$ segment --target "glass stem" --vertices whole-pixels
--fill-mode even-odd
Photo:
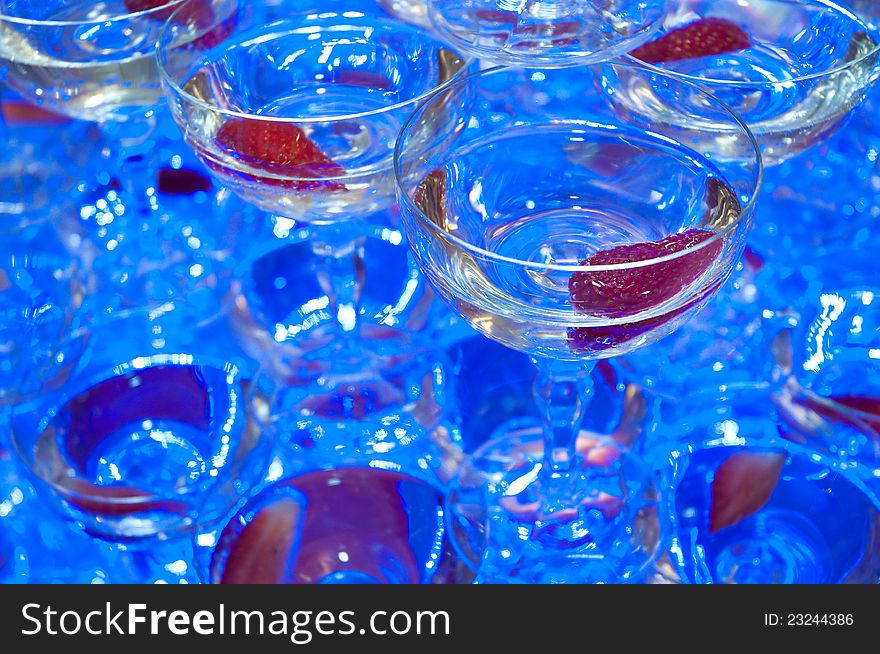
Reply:
[[[147,202],[145,195],[148,188],[155,187],[159,161],[158,150],[152,137],[157,123],[155,115],[139,119],[120,122],[108,122],[102,128],[107,144],[106,155],[111,166],[110,175],[119,181],[123,195],[135,202],[136,206],[142,206]]]
[[[328,296],[330,309],[338,332],[349,342],[355,340],[359,334],[360,320],[360,301],[365,279],[364,248],[366,237],[356,225],[351,223],[342,223],[315,227],[310,239],[311,248],[318,260],[317,279],[322,289]]]
[[[596,362],[565,362],[536,357],[532,359],[538,371],[533,384],[533,395],[541,418],[544,438],[544,472],[566,472],[573,466],[577,456],[577,440],[593,391],[592,372]]]

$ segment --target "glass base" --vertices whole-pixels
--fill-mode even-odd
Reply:
[[[463,464],[447,500],[447,515],[450,537],[459,554],[475,569],[482,583],[639,583],[660,552],[661,530],[658,507],[659,488],[653,472],[612,438],[587,431],[580,432],[577,445],[577,458],[569,470],[542,475],[543,443],[541,429],[530,421],[510,421],[496,431],[496,438],[482,446]]]

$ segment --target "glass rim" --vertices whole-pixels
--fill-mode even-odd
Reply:
[[[117,324],[144,317],[145,329],[153,320],[170,314],[186,305],[185,300],[172,299],[150,307],[134,307],[112,312],[84,320],[65,333],[47,350],[49,359],[53,362],[53,370],[47,374],[38,369],[30,368],[20,378],[23,384],[36,379],[45,384],[49,384],[48,388],[26,394],[14,403],[10,418],[32,410],[34,406],[41,406],[47,396],[55,396],[61,391],[61,383],[67,383],[80,358],[86,356],[92,339],[95,335],[102,336],[104,331]],[[169,350],[145,355],[136,349],[125,355],[110,358],[101,368],[104,374],[103,380],[137,371],[166,365],[177,366],[206,366],[224,370],[218,362],[224,358],[214,353],[172,346]],[[236,380],[255,381],[262,379],[267,373],[259,362],[240,357],[226,357],[227,370]],[[80,342],[84,349],[75,351],[72,360],[57,361],[57,355]],[[167,357],[167,361],[152,362],[151,357]],[[138,366],[137,360],[144,360],[146,365]],[[54,406],[58,403],[53,400],[50,404]]]
[[[219,545],[222,536],[236,518],[247,508],[259,505],[261,500],[279,488],[288,489],[293,493],[303,493],[294,482],[308,476],[340,471],[357,470],[376,475],[390,474],[405,478],[401,481],[427,486],[437,492],[441,503],[445,503],[439,481],[433,481],[415,471],[406,469],[402,463],[393,461],[389,458],[373,457],[378,465],[369,464],[356,456],[346,455],[339,460],[297,459],[289,469],[285,468],[281,476],[270,480],[264,479],[243,493],[218,516],[206,510],[217,498],[208,494],[197,508],[197,516],[194,522],[190,541],[195,555],[197,575],[203,583],[210,583],[214,553]],[[228,481],[214,489],[216,494],[229,485]],[[208,535],[213,541],[209,543],[203,539]]]
[[[638,30],[638,36],[625,39],[601,50],[602,56],[601,61],[595,61],[596,53],[576,52],[569,52],[559,55],[553,55],[553,48],[536,55],[534,51],[520,56],[511,53],[503,47],[472,47],[473,51],[498,65],[514,67],[537,68],[566,68],[603,63],[617,57],[624,56],[627,52],[644,44],[661,29],[664,16],[668,13],[670,0],[658,0],[662,10],[655,19]],[[463,43],[467,41],[458,35],[449,22],[436,7],[438,0],[426,0],[427,10],[426,14],[433,29],[443,34],[447,41]],[[592,64],[583,62],[591,59]]]
[[[667,75],[692,84],[722,88],[743,89],[763,89],[788,84],[794,84],[819,80],[837,75],[864,62],[880,53],[880,29],[871,27],[865,20],[854,11],[829,0],[773,0],[773,2],[781,2],[785,4],[805,5],[824,8],[834,13],[842,14],[855,23],[869,30],[866,34],[872,37],[877,37],[874,48],[850,62],[841,62],[826,70],[797,75],[789,79],[774,81],[729,80],[683,73],[667,68],[639,60],[627,53],[622,58],[628,62],[643,66],[655,72]]]
[[[685,249],[660,257],[619,264],[587,265],[550,264],[522,260],[498,254],[470,243],[443,229],[427,217],[416,205],[412,197],[403,189],[401,165],[403,140],[409,129],[424,111],[442,93],[496,73],[517,70],[508,66],[497,66],[479,71],[459,79],[453,84],[434,93],[419,106],[403,125],[395,144],[393,162],[395,182],[399,200],[418,217],[419,221],[441,237],[459,247],[481,258],[529,269],[569,273],[584,272],[607,272],[640,269],[668,262],[691,254],[722,240],[741,225],[742,221],[754,208],[763,183],[763,161],[758,141],[748,126],[731,107],[716,97],[710,92],[691,82],[670,76],[661,70],[652,69],[640,64],[627,61],[594,63],[587,68],[605,66],[640,69],[649,73],[671,78],[678,83],[683,84],[720,106],[741,129],[755,152],[755,179],[754,190],[749,200],[738,213],[736,219],[707,239]]]
[[[678,495],[680,486],[693,464],[691,459],[696,454],[712,451],[732,450],[743,451],[759,451],[784,453],[787,458],[798,457],[808,459],[810,463],[827,469],[841,478],[863,495],[867,497],[877,511],[880,511],[880,494],[871,488],[867,478],[869,471],[860,470],[858,466],[851,466],[829,454],[820,451],[807,445],[777,435],[769,437],[756,439],[751,441],[747,438],[733,442],[725,442],[720,436],[716,438],[684,441],[675,444],[674,451],[680,453],[685,450],[687,457],[683,462],[681,456],[675,457],[675,468],[668,473],[673,481],[669,495],[668,507],[674,508],[674,500]],[[772,422],[781,422],[779,418]]]
[[[136,506],[145,502],[162,501],[173,502],[200,491],[190,487],[169,496],[138,488],[129,489],[138,493],[119,497],[108,496],[74,489],[54,479],[47,478],[36,469],[32,450],[45,432],[45,428],[34,438],[22,437],[16,423],[22,416],[39,412],[40,416],[33,423],[34,427],[86,390],[109,379],[160,366],[189,367],[213,366],[219,371],[234,378],[235,383],[249,382],[239,402],[246,421],[262,421],[251,407],[255,397],[262,395],[261,380],[269,378],[269,374],[259,365],[250,370],[242,366],[240,361],[229,361],[229,370],[215,365],[216,356],[191,355],[191,360],[175,362],[174,358],[184,353],[171,351],[160,354],[167,360],[137,366],[135,361],[148,358],[135,354],[110,360],[106,366],[101,366],[98,380],[88,375],[85,385],[82,381],[66,394],[60,386],[32,394],[14,404],[5,419],[9,434],[9,442],[19,461],[29,472],[66,500],[99,502],[103,505],[117,507],[129,505]],[[93,325],[82,325],[59,341],[52,351],[52,356],[77,339],[88,339],[102,327],[120,320],[127,320],[135,316],[149,315],[154,311],[167,313],[169,305],[179,306],[173,300],[153,309],[140,307],[117,312],[109,319]],[[233,460],[230,469],[238,469],[244,463]],[[99,489],[116,487],[102,486],[88,482]],[[58,380],[57,374],[48,379]]]
[[[424,33],[442,47],[454,53],[462,62],[462,67],[440,85],[432,88],[412,98],[373,110],[352,113],[323,116],[306,116],[292,118],[257,114],[221,108],[204,101],[189,93],[170,75],[166,62],[173,51],[168,46],[172,45],[171,30],[181,24],[174,22],[174,18],[183,8],[179,6],[164,25],[157,41],[157,56],[160,78],[166,88],[189,104],[198,106],[213,114],[231,118],[245,119],[257,123],[290,124],[314,124],[338,122],[374,116],[399,110],[406,107],[420,104],[437,92],[443,90],[461,78],[463,74],[475,60],[472,56],[451,49],[448,44],[437,39],[428,33]],[[380,25],[385,29],[418,33],[423,32],[414,26],[382,17],[374,17],[362,12],[345,12],[360,14],[345,20],[369,20],[370,26]],[[338,16],[343,16],[343,12],[325,12],[320,19],[317,14],[309,14],[316,17],[313,22],[325,21]],[[308,28],[302,25],[286,33],[294,33]],[[296,21],[295,15],[283,20]],[[283,177],[279,179],[300,179]],[[185,3],[194,0],[181,0]],[[279,21],[274,21],[268,25],[274,24]]]
[[[110,23],[144,17],[146,18],[173,8],[176,13],[180,6],[194,0],[169,0],[163,4],[147,9],[120,14],[101,19],[63,20],[44,20],[32,19],[6,14],[0,11],[0,22],[6,22],[29,27],[72,27],[88,25],[96,25]],[[164,18],[161,23],[166,23]]]

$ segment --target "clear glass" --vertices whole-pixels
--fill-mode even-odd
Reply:
[[[121,183],[143,203],[149,180],[143,177],[154,172],[150,135],[155,123],[154,111],[162,98],[154,53],[161,29],[171,12],[185,0],[145,2],[135,0],[103,0],[98,3],[84,0],[6,0],[0,4],[0,58],[3,81],[31,102],[61,114],[101,124],[113,151],[108,153],[111,174],[118,175],[120,169],[126,171]]]
[[[505,0],[428,0],[428,16],[435,29],[449,42],[483,60],[494,63],[533,68],[583,65],[611,59],[647,41],[659,28],[666,9],[666,0],[527,0],[520,2]]]
[[[700,0],[672,0],[660,34],[655,40],[629,53],[630,57],[703,87],[738,113],[757,137],[767,166],[778,164],[827,139],[841,127],[877,80],[878,32],[845,7],[826,0],[751,0],[747,3]],[[679,120],[693,130],[701,129],[722,141],[732,130],[698,111],[684,116],[676,98],[667,95],[662,87],[651,87],[645,78],[623,76],[614,84],[616,100],[627,110],[664,123]],[[707,42],[714,38],[730,47],[718,47],[719,52],[704,44],[701,28]],[[705,54],[698,48],[709,47]],[[723,36],[732,35],[727,43]]]
[[[283,382],[316,395],[334,395],[339,405],[360,406],[398,365],[408,366],[425,344],[412,342],[409,334],[430,319],[432,297],[410,263],[394,210],[393,146],[397,133],[418,102],[467,71],[469,62],[425,31],[389,18],[357,10],[308,13],[294,0],[252,3],[235,0],[210,0],[212,15],[223,28],[208,50],[196,46],[206,26],[185,16],[185,5],[170,20],[159,44],[159,66],[172,112],[188,144],[221,184],[267,215],[273,237],[241,267],[245,292],[240,327],[249,342],[257,342]],[[385,304],[364,303],[368,272],[377,277],[371,288],[384,284],[400,291],[381,289]],[[371,270],[366,258],[371,248],[396,263],[384,261]],[[379,230],[370,220],[377,212],[389,215]],[[370,324],[361,329],[367,306],[371,309]]]
[[[658,446],[669,447],[672,473],[667,505],[673,527],[673,556],[683,580],[692,583],[741,583],[767,584],[818,583],[876,583],[880,578],[880,559],[876,550],[879,500],[858,470],[835,456],[824,455],[805,442],[776,412],[769,385],[746,388],[731,388],[714,396],[708,388],[686,397],[665,399]]]
[[[388,13],[396,17],[424,28],[430,28],[431,26],[428,16],[428,4],[427,0],[377,0],[378,5]]]
[[[193,246],[200,236],[184,233],[193,226],[166,211],[159,202],[157,126],[163,100],[155,55],[156,45],[165,22],[185,0],[103,0],[99,3],[86,0],[6,0],[0,4],[0,78],[28,101],[59,114],[96,123],[103,135],[78,142],[77,149],[98,154],[98,162],[77,168],[81,206],[56,223],[74,255],[93,275],[88,282],[93,310],[128,308],[148,303],[157,305],[208,285],[222,295],[221,284],[213,284],[220,261],[211,261],[206,247]],[[200,24],[212,23],[211,8],[199,0],[193,0],[181,14]],[[160,277],[155,271],[182,261],[179,269]],[[205,48],[213,37],[209,32],[190,45]]]
[[[203,582],[225,584],[266,583],[322,584],[433,583],[444,581],[452,572],[451,550],[445,537],[442,493],[438,488],[391,467],[352,467],[344,464],[332,469],[320,469],[275,480],[253,495],[242,499],[223,521],[203,522],[196,537],[196,564]]]
[[[199,506],[218,484],[228,483],[243,493],[263,476],[268,460],[268,440],[256,425],[255,414],[266,409],[269,393],[259,379],[257,363],[233,349],[223,323],[214,320],[209,328],[200,328],[184,305],[170,303],[154,309],[123,313],[71,332],[41,367],[31,369],[27,384],[40,387],[39,392],[13,409],[10,426],[14,447],[49,503],[64,517],[80,523],[88,532],[108,540],[138,542],[153,538],[164,540],[192,530]]]
[[[799,302],[799,322],[780,336],[780,341],[787,346],[772,352],[782,377],[777,393],[780,410],[796,434],[798,441],[864,474],[874,484],[880,464],[880,374],[876,361],[880,354],[880,288],[866,286],[837,291],[829,287],[817,297]]]
[[[483,335],[530,355],[539,370],[533,388],[544,438],[513,431],[484,446],[478,455],[490,467],[478,471],[483,483],[460,485],[450,499],[453,521],[460,510],[464,530],[487,530],[469,540],[491,539],[483,555],[483,576],[535,581],[604,581],[636,578],[657,552],[655,547],[643,548],[637,535],[651,530],[640,523],[656,510],[656,487],[651,472],[612,437],[581,429],[590,407],[595,362],[638,349],[671,332],[707,302],[730,273],[743,247],[761,177],[760,153],[750,132],[728,108],[685,82],[642,68],[609,64],[580,68],[579,87],[560,70],[533,71],[514,104],[508,101],[510,89],[523,80],[516,70],[494,69],[468,78],[437,94],[414,114],[398,138],[395,163],[399,202],[411,248],[436,292]],[[645,122],[619,112],[604,91],[622,74],[643,75],[678,97],[684,112],[697,104],[740,131],[722,147],[698,130]]]
[[[83,291],[75,263],[69,259],[61,249],[29,247],[22,246],[7,250],[0,247],[0,339],[3,354],[0,358],[0,408],[11,405],[39,391],[40,386],[25,378],[29,371],[42,368],[50,362],[53,348],[67,330],[76,325],[77,312],[83,300]]]
[[[0,166],[0,232],[6,249],[13,242],[33,241],[46,231],[46,223],[57,218],[64,213],[74,211],[80,194],[77,184],[80,179],[79,171],[88,165],[89,150],[82,147],[82,140],[88,138],[89,126],[43,110],[26,102],[10,91],[0,89],[0,143],[5,151]],[[46,156],[50,149],[54,156]]]

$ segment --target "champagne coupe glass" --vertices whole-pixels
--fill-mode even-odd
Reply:
[[[183,0],[104,0],[97,2],[78,0],[5,0],[0,6],[0,75],[3,81],[29,101],[66,116],[100,123],[113,152],[107,154],[124,173],[121,182],[132,195],[128,200],[146,204],[144,195],[150,182],[143,175],[156,172],[149,164],[152,151],[150,134],[155,124],[155,113],[161,94],[154,53],[159,34],[166,19]]]
[[[159,43],[159,65],[172,114],[197,155],[223,185],[271,216],[275,240],[260,257],[252,257],[242,282],[252,321],[261,322],[266,356],[278,366],[288,388],[288,398],[298,387],[303,403],[315,395],[332,396],[343,417],[354,418],[382,392],[387,380],[377,379],[374,371],[408,364],[408,326],[401,314],[411,310],[423,323],[431,305],[414,266],[410,270],[405,249],[402,278],[386,283],[405,287],[398,300],[379,311],[379,320],[360,327],[365,312],[360,300],[369,276],[364,252],[377,240],[401,246],[404,237],[398,227],[374,229],[367,221],[372,214],[393,212],[392,146],[400,128],[419,101],[466,70],[469,62],[425,32],[400,22],[358,11],[328,10],[322,13],[303,13],[292,0],[272,0],[259,4],[228,0],[210,0],[212,16],[236,15],[235,24],[207,50],[195,46],[192,35],[201,29],[182,6],[170,19]],[[288,316],[271,313],[266,296],[298,298]],[[261,328],[247,328],[249,342]],[[390,268],[396,264],[388,261],[377,268]],[[285,243],[283,257],[273,261]]]
[[[51,359],[52,349],[65,332],[76,325],[77,311],[83,300],[83,289],[78,283],[75,262],[64,256],[60,249],[30,247],[9,249],[0,247],[0,366],[0,410],[39,390],[39,385],[25,379],[28,371],[45,366]]]
[[[204,583],[238,584],[255,583],[341,584],[346,583],[433,583],[447,578],[453,563],[445,536],[443,496],[437,487],[390,467],[363,467],[343,463],[332,468],[318,469],[277,479],[249,497],[244,498],[221,520],[204,520],[195,538],[196,566]]]
[[[768,385],[729,387],[722,392],[699,390],[689,396],[665,399],[657,446],[666,447],[673,470],[667,505],[673,527],[673,558],[684,580],[696,583],[876,583],[880,578],[880,553],[875,545],[880,534],[880,501],[868,485],[869,477],[833,453],[819,451],[777,413]]]
[[[518,89],[516,103],[497,104],[496,93],[522,79],[517,71],[496,68],[467,78],[430,98],[409,120],[398,139],[395,163],[399,201],[412,252],[437,293],[482,334],[531,356],[538,370],[533,389],[541,420],[541,430],[512,429],[481,447],[464,467],[449,500],[452,537],[459,550],[484,578],[529,581],[600,581],[636,579],[658,553],[657,487],[653,473],[614,438],[586,429],[595,362],[639,349],[676,329],[708,301],[730,273],[741,252],[761,178],[760,154],[750,131],[727,107],[688,83],[641,67],[607,64],[580,68],[582,89],[572,89],[564,70],[532,71],[529,87]],[[683,112],[697,111],[731,128],[723,145],[696,129],[621,116],[606,95],[595,90],[626,74],[664,85]],[[559,93],[571,98],[570,102],[552,101]]]
[[[766,166],[774,166],[829,138],[846,123],[855,108],[860,105],[877,79],[878,32],[849,10],[828,0],[751,0],[746,3],[703,0],[672,0],[660,34],[649,42],[628,53],[630,57],[705,88],[740,115],[759,140]],[[626,110],[664,120],[674,120],[678,109],[662,88],[647,87],[644,79],[623,77],[614,84],[614,97]],[[689,128],[719,133],[730,129],[706,119],[693,121],[689,116]]]
[[[797,434],[799,441],[855,470],[860,470],[868,477],[870,486],[876,485],[880,467],[880,372],[876,363],[880,355],[880,288],[869,284],[853,288],[828,288],[798,304],[800,321],[779,338],[788,347],[777,349],[774,353],[781,380],[776,390],[777,403],[783,416]]]
[[[436,31],[457,47],[489,62],[525,67],[555,67],[588,64],[611,59],[647,41],[659,28],[666,9],[666,0],[528,0],[517,2],[506,0],[428,0],[428,16]]]
[[[89,533],[112,541],[138,543],[153,539],[165,540],[190,531],[206,495],[219,484],[230,484],[241,494],[262,478],[268,462],[268,441],[256,426],[256,416],[269,402],[255,362],[233,349],[223,320],[200,329],[184,304],[167,303],[159,307],[118,313],[113,318],[71,331],[44,365],[31,371],[32,384],[41,388],[14,407],[10,423],[13,445],[49,504],[64,517],[80,524]]]
[[[215,270],[219,265],[206,237],[187,215],[180,224],[159,207],[156,185],[157,155],[153,135],[162,96],[155,58],[156,44],[165,21],[184,0],[39,0],[4,0],[0,5],[0,79],[29,101],[63,115],[98,123],[104,133],[105,174],[97,175],[103,184],[94,199],[84,202],[75,218],[58,224],[73,255],[81,259],[90,273],[87,281],[94,310],[138,306],[145,296],[157,304],[181,296],[181,289],[192,290],[207,285],[216,288]],[[190,6],[190,19],[202,26],[216,22],[208,7],[196,2]],[[207,47],[216,36],[205,28],[193,35],[194,47]]]

